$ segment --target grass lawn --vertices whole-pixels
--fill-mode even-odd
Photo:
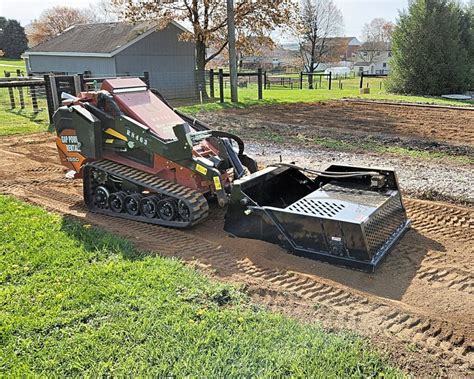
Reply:
[[[47,130],[49,121],[48,118],[46,100],[40,91],[38,94],[38,105],[41,111],[37,113],[33,112],[31,96],[30,97],[28,88],[24,88],[23,92],[25,108],[20,110],[20,93],[16,88],[13,91],[15,102],[15,108],[11,110],[11,103],[8,89],[4,88],[0,88],[0,136],[7,135],[39,132]],[[12,59],[0,58],[0,77],[4,77],[5,71],[12,72],[12,76],[16,77],[16,69],[20,69],[24,72],[26,71],[23,59],[16,60]]]
[[[27,110],[8,110],[0,109],[0,136],[40,132],[48,130],[48,126],[49,124],[47,111],[43,111],[36,114]]]
[[[25,65],[23,59],[16,59],[0,58],[0,77],[4,77],[5,75],[5,71],[12,72],[11,76],[16,76],[16,70],[19,69],[23,72],[27,72],[26,71]]]
[[[68,220],[7,197],[0,197],[0,373],[9,376],[79,376],[126,375],[214,377],[243,376],[353,377],[402,376],[401,372],[390,366],[366,342],[350,334],[327,332],[315,326],[306,325],[262,309],[250,303],[246,296],[234,286],[214,282],[178,261],[135,250],[129,242],[86,225]]]
[[[182,111],[194,114],[199,112],[216,111],[229,108],[245,108],[251,106],[271,105],[277,104],[328,101],[349,98],[353,99],[374,100],[431,104],[459,106],[474,106],[474,100],[464,101],[458,101],[434,97],[412,96],[408,96],[391,94],[386,92],[383,83],[383,79],[377,78],[364,79],[364,87],[368,82],[371,89],[371,94],[359,94],[359,78],[341,80],[343,88],[339,89],[337,81],[334,81],[330,91],[327,84],[323,82],[322,88],[314,89],[294,89],[274,87],[263,91],[263,100],[258,100],[257,86],[253,84],[246,88],[239,88],[239,102],[235,104],[230,102],[230,89],[227,87],[224,92],[225,103],[218,103],[219,92],[217,87],[215,91],[216,102],[184,106],[180,107]]]

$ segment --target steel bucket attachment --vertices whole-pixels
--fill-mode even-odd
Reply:
[[[270,167],[234,182],[229,206],[226,215],[224,229],[233,236],[262,240],[277,244],[298,255],[369,272],[373,272],[382,259],[403,235],[410,225],[402,200],[394,170],[332,165],[312,179],[301,169],[290,165]]]

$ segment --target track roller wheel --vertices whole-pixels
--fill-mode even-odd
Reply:
[[[173,199],[168,197],[159,201],[157,205],[158,205],[158,209],[157,211],[160,218],[166,221],[171,221],[175,219],[178,213],[177,205],[175,200]]]
[[[180,217],[183,221],[189,221],[190,219],[190,212],[189,208],[183,200],[179,200],[178,203],[178,213]]]
[[[140,202],[140,208],[141,212],[145,217],[149,218],[153,218],[157,216],[158,203],[160,199],[158,196],[154,195],[151,196],[143,197]]]
[[[105,186],[98,186],[95,190],[93,196],[93,201],[96,206],[101,209],[106,209],[107,207],[110,194],[108,190]]]
[[[140,211],[140,201],[141,201],[143,197],[141,194],[135,193],[134,194],[128,195],[125,197],[124,202],[124,206],[127,213],[131,215],[135,216],[139,215]]]
[[[121,213],[124,209],[124,201],[126,196],[126,192],[115,192],[117,193],[112,193],[109,197],[109,206],[112,211],[116,213]]]

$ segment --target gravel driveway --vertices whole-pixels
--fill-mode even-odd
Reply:
[[[340,152],[323,149],[310,149],[302,147],[291,147],[279,146],[269,143],[246,143],[246,151],[260,162],[267,165],[279,161],[281,155],[283,162],[294,162],[301,166],[317,169],[322,169],[333,163],[342,163],[352,165],[387,167],[394,168],[397,173],[400,185],[403,191],[412,195],[419,195],[425,193],[436,193],[444,197],[464,201],[474,205],[474,166],[447,163],[437,160],[428,160],[405,157],[381,156],[374,153],[362,153]]]

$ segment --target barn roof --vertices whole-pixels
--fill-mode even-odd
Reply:
[[[67,29],[60,34],[27,50],[24,55],[67,55],[112,56],[144,37],[150,34],[157,29],[157,22],[146,21],[135,24],[122,22],[83,24],[77,25]],[[184,31],[188,31],[175,22],[171,23]]]

